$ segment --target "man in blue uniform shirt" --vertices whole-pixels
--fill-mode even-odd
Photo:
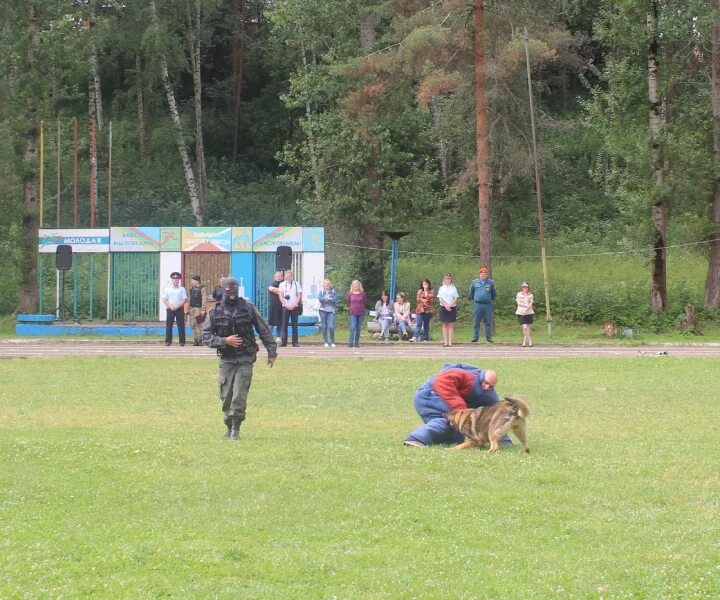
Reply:
[[[484,320],[485,326],[485,336],[489,344],[493,342],[492,334],[493,302],[496,297],[496,290],[493,280],[488,277],[488,268],[482,265],[478,272],[479,277],[473,280],[470,289],[469,297],[473,303],[473,335],[472,342],[477,342],[479,337],[480,322]]]
[[[165,289],[162,296],[162,300],[166,308],[166,326],[165,345],[170,346],[172,342],[174,321],[177,321],[179,342],[181,347],[185,345],[185,311],[188,297],[186,289],[180,285],[181,275],[179,272],[173,272],[170,276],[172,284]]]

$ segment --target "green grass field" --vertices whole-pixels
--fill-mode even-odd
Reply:
[[[479,450],[456,452],[445,447],[403,448],[404,435],[419,423],[411,402],[414,388],[441,365],[438,361],[280,360],[272,370],[259,361],[240,442],[221,441],[222,421],[215,393],[216,360],[49,359],[0,361],[0,598],[351,598],[708,598],[720,596],[720,485],[716,426],[720,419],[717,387],[718,359],[649,358],[497,361],[491,365],[500,372],[499,392],[525,396],[534,412],[528,425],[532,454],[524,455],[517,445],[494,456]]]

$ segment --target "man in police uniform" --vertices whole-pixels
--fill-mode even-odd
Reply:
[[[473,304],[473,336],[471,341],[474,343],[478,341],[479,336],[480,322],[484,320],[485,326],[485,336],[488,343],[493,343],[492,333],[493,303],[496,297],[496,289],[493,280],[488,277],[488,268],[485,266],[481,266],[478,272],[478,278],[473,280],[471,284],[469,296]]]
[[[253,374],[253,365],[257,358],[258,346],[255,339],[256,329],[268,354],[267,362],[272,368],[277,356],[277,345],[267,325],[255,307],[243,298],[239,297],[237,280],[232,277],[226,277],[223,282],[224,295],[221,302],[210,310],[203,326],[203,344],[216,349],[220,358],[219,379],[219,392],[227,432],[226,436],[231,440],[239,440],[239,428],[246,415],[247,398]]]

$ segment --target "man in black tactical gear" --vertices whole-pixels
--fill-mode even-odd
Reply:
[[[191,278],[191,286],[188,292],[190,325],[191,324],[194,338],[193,345],[198,346],[202,345],[202,323],[207,314],[206,308],[207,302],[207,296],[205,288],[201,282],[201,277],[194,274]]]
[[[250,302],[239,296],[237,279],[227,276],[223,282],[224,293],[221,302],[210,310],[204,323],[202,339],[204,345],[216,349],[220,358],[219,379],[219,392],[227,432],[226,437],[232,440],[239,440],[239,428],[246,415],[247,398],[253,374],[253,365],[257,358],[258,346],[255,339],[255,331],[257,331],[267,352],[267,361],[271,368],[277,358],[277,345],[267,325],[257,310]]]

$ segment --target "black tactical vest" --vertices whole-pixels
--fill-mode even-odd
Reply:
[[[214,323],[215,329],[218,335],[225,337],[232,335],[239,335],[242,339],[242,344],[239,348],[229,347],[217,350],[222,354],[242,354],[253,355],[257,353],[258,347],[255,337],[254,322],[251,305],[243,298],[239,298],[237,304],[232,306],[222,302],[215,308]]]
[[[202,293],[203,287],[191,287],[189,291],[189,303],[190,307],[197,308],[202,308]]]

